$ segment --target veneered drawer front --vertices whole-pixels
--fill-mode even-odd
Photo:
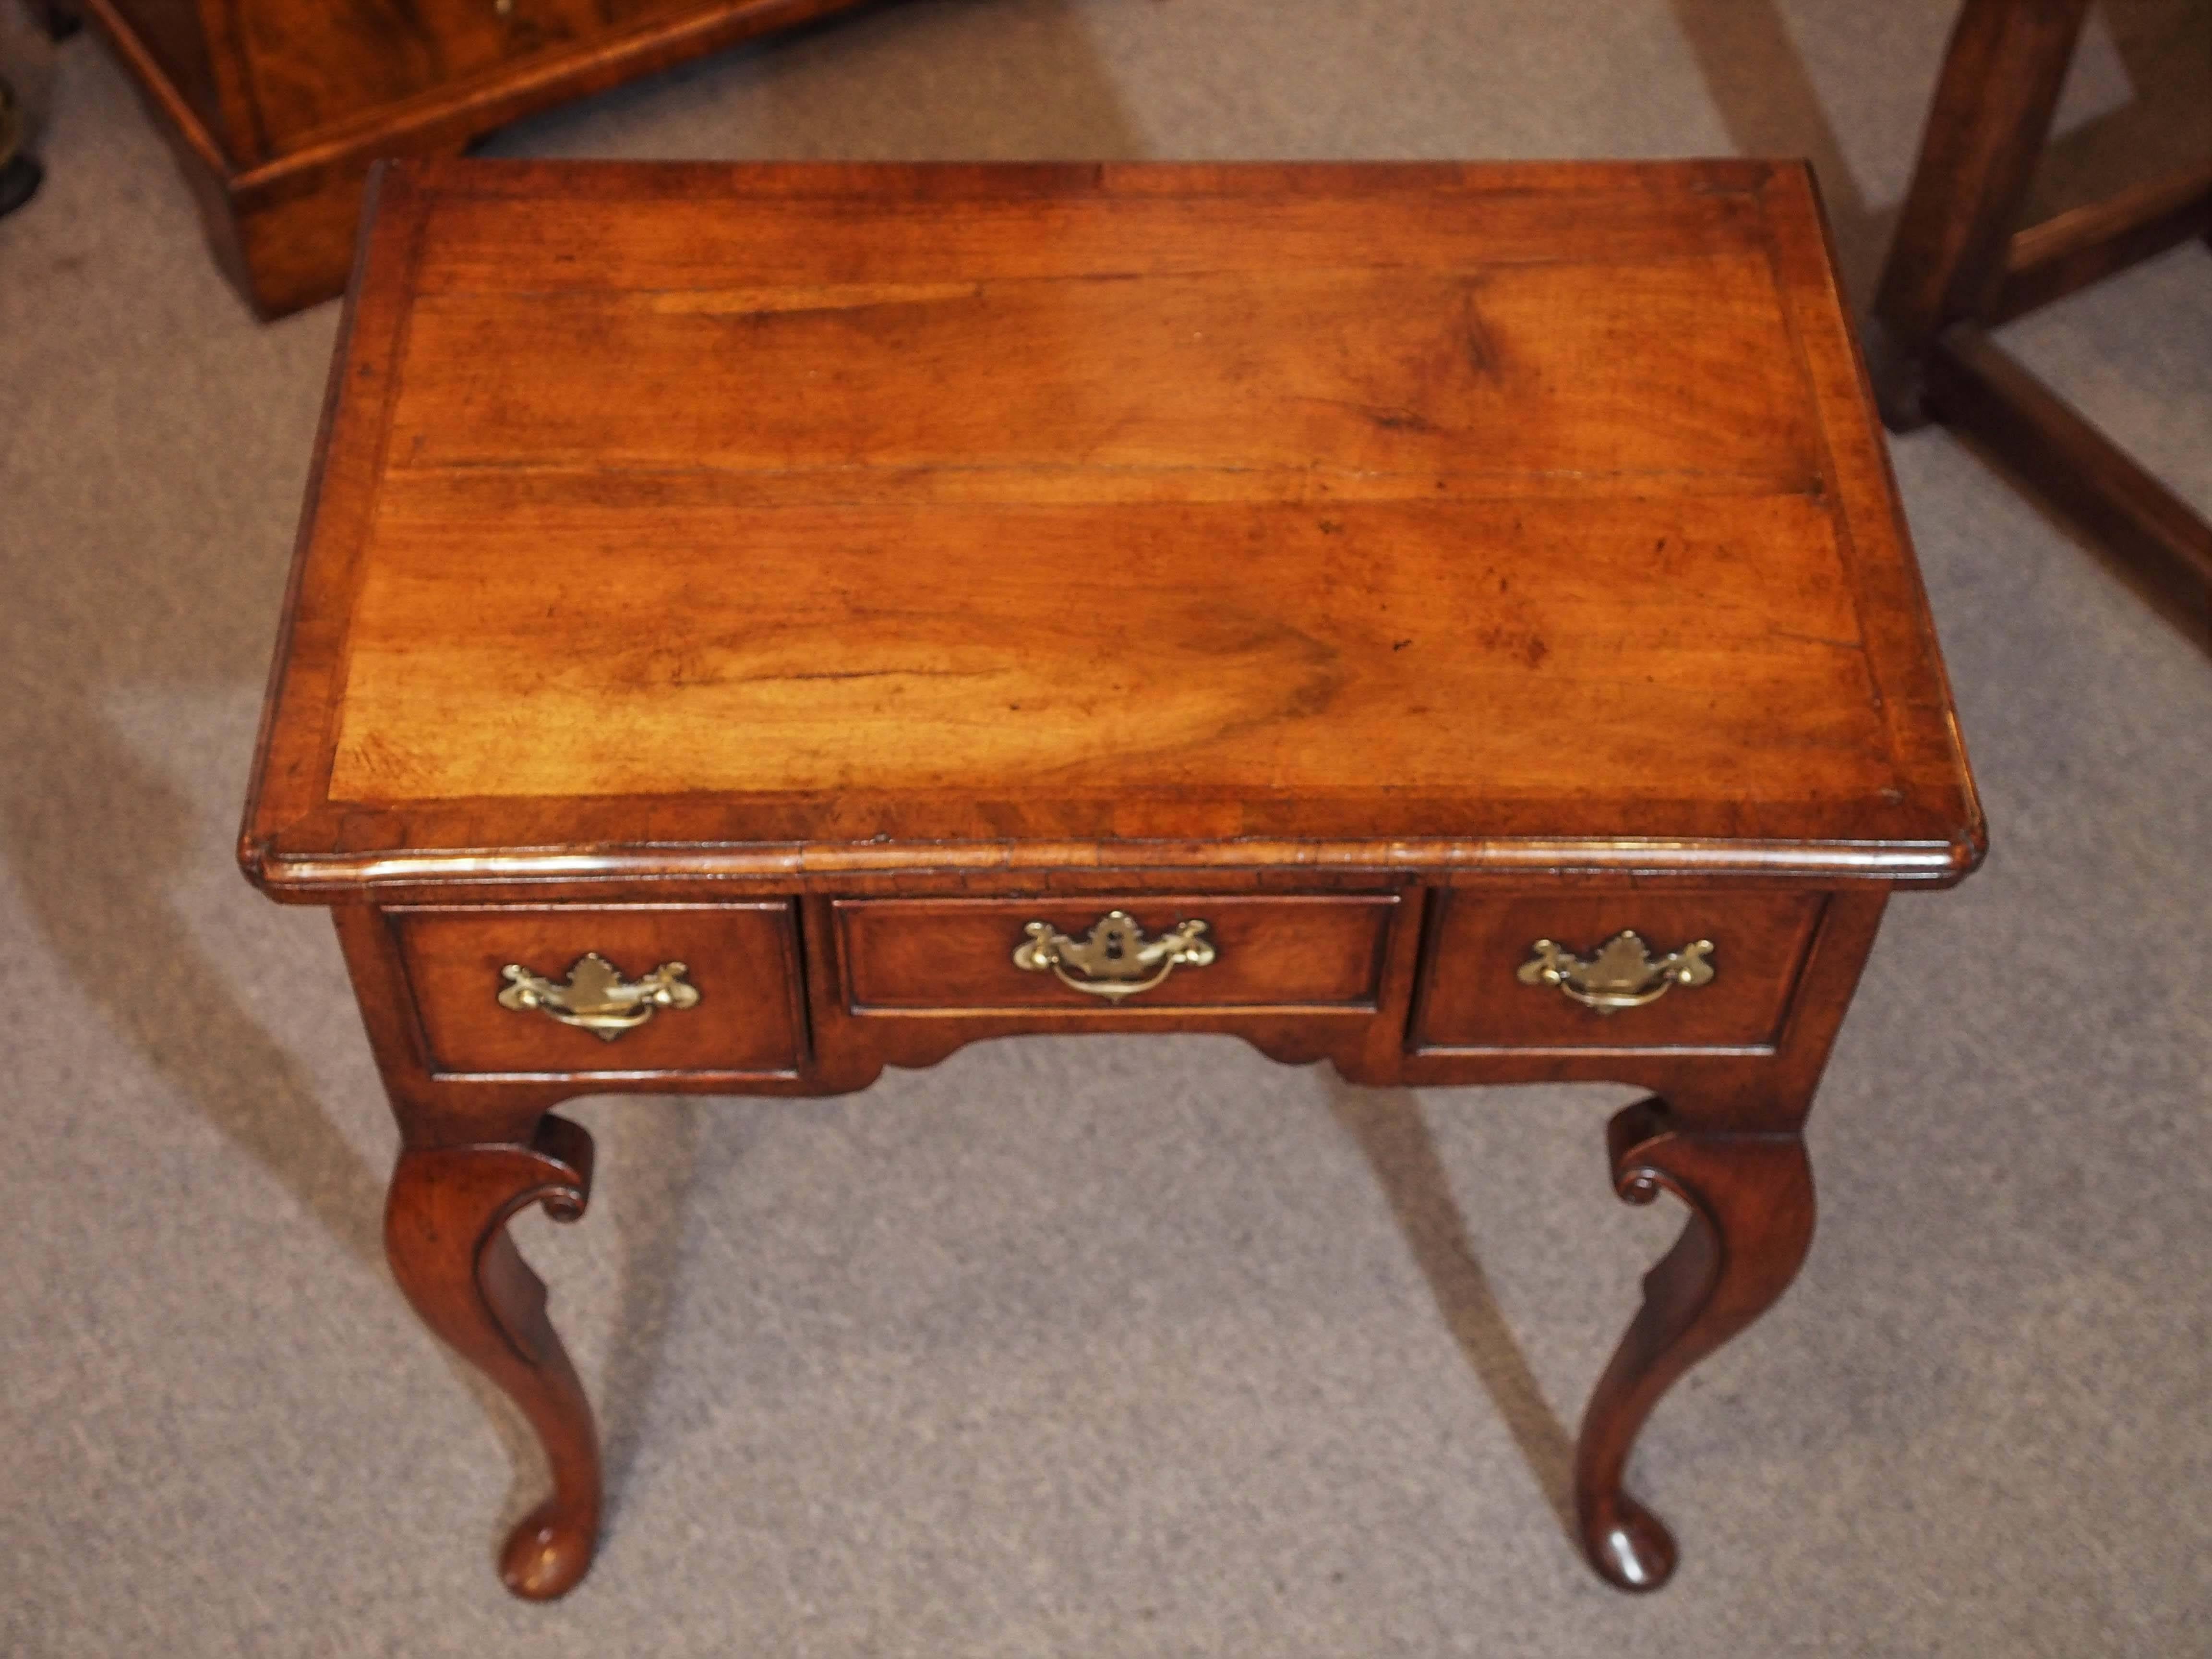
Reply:
[[[715,906],[656,905],[532,908],[401,908],[390,911],[434,1072],[515,1075],[663,1073],[781,1075],[798,1069],[803,1030],[793,906],[781,901]],[[557,1019],[542,1008],[504,1006],[499,1000],[516,981],[505,972],[510,963],[544,981],[568,986],[586,954],[595,954],[627,981],[639,981],[669,963],[682,963],[681,982],[697,994],[689,1006],[659,1006],[643,1021],[608,1038]]]
[[[1425,951],[1415,1029],[1416,1048],[1594,1049],[1658,1048],[1763,1048],[1775,1043],[1826,899],[1820,893],[1675,893],[1496,898],[1465,891],[1443,895]],[[1709,981],[1674,984],[1644,1005],[1605,1012],[1577,1002],[1556,984],[1525,981],[1520,975],[1544,939],[1587,963],[1624,931],[1634,931],[1654,963],[1701,940],[1711,942]]]
[[[327,0],[237,0],[235,21],[249,86],[262,129],[279,150],[295,148],[310,135],[362,125],[392,106],[443,88],[514,80],[520,65],[584,60],[624,29],[686,9],[685,0],[408,0],[404,7],[333,5]]]
[[[1395,895],[1226,897],[1191,895],[998,900],[848,901],[836,905],[849,1003],[856,1012],[1038,1011],[1111,1013],[1117,1008],[1307,1007],[1361,1010],[1376,1006],[1384,942],[1399,903]],[[1029,940],[1028,924],[1039,921],[1076,940],[1086,939],[1100,920],[1116,909],[1133,918],[1150,941],[1194,919],[1206,923],[1200,938],[1212,948],[1211,963],[1176,967],[1156,985],[1127,999],[1109,999],[1074,988],[1051,973],[1019,967],[1013,953]]]

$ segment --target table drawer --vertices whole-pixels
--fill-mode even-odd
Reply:
[[[1759,1048],[1775,1044],[1826,901],[1823,894],[1676,892],[1497,898],[1464,892],[1440,896],[1425,957],[1414,1030],[1416,1048],[1448,1049]]]
[[[1262,897],[1191,896],[969,900],[845,901],[836,905],[848,1004],[855,1012],[1114,1013],[1117,1009],[1305,1008],[1370,1010],[1376,1006],[1383,948],[1398,902],[1395,894]]]
[[[793,905],[782,901],[711,906],[658,905],[594,907],[398,908],[389,911],[434,1072],[483,1075],[713,1073],[739,1077],[789,1075],[799,1068],[803,1030]]]

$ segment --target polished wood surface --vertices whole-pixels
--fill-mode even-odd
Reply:
[[[946,1012],[1036,1007],[1123,1020],[1152,1009],[1218,1006],[1375,1006],[1389,929],[1401,908],[1396,895],[1257,897],[1216,895],[1145,896],[1071,900],[863,900],[837,903],[842,951],[854,1010]],[[1042,921],[1066,935],[1081,939],[1110,909],[1133,915],[1150,936],[1159,936],[1188,918],[1204,921],[1215,961],[1176,971],[1140,1000],[1114,1006],[1014,963],[1012,953],[1031,921]]]
[[[524,1407],[553,1462],[555,1492],[508,1541],[501,1571],[519,1595],[560,1595],[589,1565],[601,1494],[589,1410],[503,1225],[531,1201],[581,1207],[589,1146],[549,1109],[605,1089],[823,1096],[1014,1034],[1216,1032],[1375,1086],[1611,1080],[1649,1092],[1613,1130],[1615,1185],[1633,1200],[1671,1191],[1692,1216],[1589,1407],[1578,1467],[1583,1549],[1611,1583],[1650,1589],[1673,1571],[1673,1537],[1620,1484],[1635,1435],[1671,1382],[1782,1292],[1810,1237],[1802,1124],[1891,890],[1960,878],[1985,840],[1918,583],[1803,171],[1729,161],[1642,166],[937,167],[418,165],[387,173],[340,344],[240,848],[244,869],[276,898],[331,904],[403,1145],[390,1210],[393,1271],[428,1322]],[[1151,939],[1198,920],[1213,954],[1115,1004],[1014,960],[1036,922],[1076,940],[1116,909]],[[1629,928],[1660,954],[1710,939],[1712,979],[1602,1014],[1517,975],[1541,940],[1586,952]],[[679,961],[698,1000],[603,1036],[499,1001],[514,968],[555,981],[590,953],[632,981]]]
[[[573,1587],[589,1563],[599,1526],[602,1487],[597,1437],[587,1397],[545,1310],[546,1288],[516,1250],[506,1231],[507,1221],[534,1202],[556,1221],[573,1222],[583,1215],[591,1184],[592,1143],[581,1127],[549,1114],[539,1119],[526,1144],[470,1146],[403,1151],[395,1169],[386,1206],[387,1256],[398,1284],[426,1324],[512,1397],[540,1437],[551,1466],[555,1491],[513,1528],[500,1553],[501,1578],[515,1594],[538,1600]]]
[[[1664,1190],[1684,1203],[1691,1218],[1677,1243],[1644,1279],[1644,1301],[1590,1398],[1577,1446],[1575,1473],[1577,1511],[1585,1551],[1607,1576],[1626,1589],[1644,1589],[1664,1583],[1676,1565],[1677,1547],[1665,1525],[1622,1486],[1622,1476],[1636,1435],[1658,1398],[1690,1367],[1764,1313],[1792,1281],[1809,1247],[1815,1218],[1811,1171],[1801,1139],[1787,1133],[1711,1134],[1684,1131],[1666,1103],[1654,1099],[1625,1109],[1608,1125],[1607,1143],[1616,1192],[1627,1202],[1649,1205]]]
[[[2212,167],[2201,161],[2021,228],[2037,161],[2049,137],[2061,88],[2088,11],[2088,0],[1966,0],[1950,40],[1911,183],[1868,325],[1869,352],[1885,420],[1900,431],[1937,419],[1978,440],[2031,491],[2125,560],[2198,641],[2212,649],[2212,524],[2138,465],[1990,337],[1986,330],[2212,228]]]
[[[699,1073],[739,1078],[795,1074],[802,1054],[803,1028],[793,907],[787,902],[690,907],[655,904],[618,907],[396,908],[384,913],[397,935],[434,1070],[453,1073],[532,1074]],[[512,963],[557,982],[586,952],[596,952],[634,979],[667,962],[681,962],[701,999],[698,1007],[665,1012],[611,1042],[535,1012],[507,1009],[480,994]]]
[[[1629,892],[1594,898],[1554,894],[1504,898],[1461,891],[1441,901],[1428,954],[1428,975],[1414,1024],[1415,1042],[1428,1048],[1658,1047],[1766,1048],[1776,1042],[1822,907],[1816,893]],[[1706,985],[1673,988],[1649,1006],[1607,1013],[1577,1004],[1553,987],[1522,984],[1516,976],[1537,939],[1547,939],[1584,956],[1624,930],[1634,930],[1659,954],[1701,939],[1713,942],[1714,978]]]
[[[50,16],[89,15],[132,76],[192,190],[214,258],[259,316],[270,319],[337,295],[348,278],[369,167],[384,156],[458,154],[471,141],[532,112],[606,88],[764,33],[794,26],[857,3],[858,0],[416,0],[398,6],[380,0],[43,0]]]
[[[483,163],[391,173],[362,280],[301,575],[301,616],[251,840],[271,885],[301,893],[357,882],[364,854],[398,849],[426,874],[447,849],[651,840],[699,846],[708,869],[792,842],[824,871],[1012,842],[1185,843],[1176,861],[1256,836],[1346,845],[1375,864],[1410,837],[1447,843],[1431,862],[1488,860],[1524,836],[1686,866],[1707,842],[1787,844],[1799,866],[1948,879],[1971,861],[1980,834],[1804,173],[1746,162],[1631,167],[556,167]]]

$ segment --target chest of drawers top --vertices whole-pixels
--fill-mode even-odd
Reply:
[[[454,880],[682,877],[806,887],[923,869],[1011,882],[1036,869],[1674,872],[1891,883],[1955,879],[1980,854],[1982,823],[1807,175],[1797,167],[1730,161],[1657,164],[982,167],[409,163],[383,174],[349,306],[241,848],[248,870],[279,896],[313,899]]]

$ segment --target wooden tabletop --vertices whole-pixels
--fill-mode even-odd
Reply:
[[[1948,881],[1972,866],[1984,839],[1925,606],[1804,169],[1761,162],[1449,166],[694,166],[437,161],[386,172],[347,315],[244,836],[248,868],[292,896],[426,876],[648,870],[807,878],[860,869],[1237,865],[1753,871],[1830,879]]]

